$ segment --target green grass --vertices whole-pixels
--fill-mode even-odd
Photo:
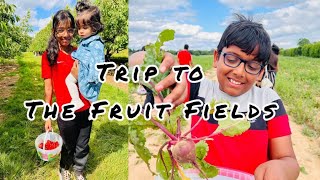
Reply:
[[[281,98],[283,99],[284,103],[287,108],[288,114],[292,116],[295,122],[306,125],[304,132],[306,135],[313,136],[318,136],[320,133],[320,114],[319,116],[320,108],[320,71],[319,73],[320,65],[320,58],[298,57],[289,57],[279,56],[279,71],[277,75],[276,82],[276,90]],[[204,70],[205,71],[212,68],[213,56],[193,56],[193,60],[194,64],[201,64]]]
[[[199,64],[202,66],[204,72],[212,68],[213,66],[213,55],[203,55],[201,56],[192,56],[193,60],[192,60],[194,65]]]
[[[123,50],[118,53],[113,54],[112,57],[124,57],[128,58],[128,49],[125,49]]]
[[[279,62],[280,66],[276,81],[276,90],[279,94],[288,108],[289,114],[294,117],[295,121],[300,124],[304,124],[317,132],[316,134],[320,132],[320,123],[319,114],[317,114],[320,110],[320,74],[319,70],[320,66],[320,58],[298,57],[288,57],[280,56]]]
[[[0,113],[5,114],[4,121],[0,123],[0,179],[57,179],[59,163],[58,159],[51,162],[44,162],[37,157],[34,141],[37,136],[43,132],[44,122],[41,118],[41,108],[36,114],[36,118],[33,122],[26,119],[26,110],[23,106],[24,100],[37,99],[43,99],[43,81],[41,78],[40,57],[35,57],[30,53],[25,53],[23,56],[18,58],[19,68],[18,73],[20,77],[19,81],[16,83],[16,87],[10,98],[6,100],[0,98]],[[91,150],[87,167],[87,175],[88,179],[127,179],[128,175],[128,152],[127,125],[126,121],[121,122],[115,121],[109,121],[105,116],[101,116],[98,120],[94,121],[90,142]],[[110,103],[119,102],[123,107],[128,101],[128,93],[107,84],[103,84],[101,92],[100,99],[108,99]],[[56,122],[53,122],[54,129],[57,133],[58,130]]]

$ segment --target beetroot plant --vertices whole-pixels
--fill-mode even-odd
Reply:
[[[154,175],[158,174],[163,179],[190,179],[185,175],[184,170],[190,168],[197,169],[199,172],[199,176],[203,178],[212,178],[218,174],[218,169],[215,167],[207,163],[204,159],[206,156],[209,148],[206,141],[214,140],[214,137],[220,133],[226,136],[233,136],[240,135],[250,127],[250,122],[245,119],[241,120],[232,120],[229,115],[226,120],[218,121],[219,127],[209,135],[204,137],[192,138],[191,139],[190,134],[203,120],[202,116],[186,133],[181,132],[183,120],[182,110],[183,106],[182,104],[172,111],[168,112],[166,118],[162,121],[152,116],[150,120],[145,120],[143,115],[141,115],[136,119],[129,122],[129,140],[140,158],[146,163],[150,171]],[[157,41],[153,44],[146,45],[146,53],[144,62],[141,66],[141,70],[145,69],[150,65],[155,65],[159,67],[164,53],[160,48],[164,42],[174,39],[174,30],[164,30],[159,34]],[[157,155],[153,155],[145,145],[146,141],[145,133],[144,131],[149,128],[159,129],[166,135],[167,140],[160,148]],[[164,91],[159,93],[155,91],[154,85],[161,81],[165,77],[170,73],[166,72],[167,73],[161,74],[147,82],[140,81],[140,83],[152,90],[154,95],[162,99],[169,93]],[[156,165],[156,173],[151,170],[149,160],[152,158],[157,158]],[[216,102],[213,101],[210,105],[210,114],[214,112],[213,108]]]

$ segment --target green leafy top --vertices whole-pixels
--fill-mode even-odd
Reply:
[[[142,65],[141,66],[141,70],[144,71],[147,67],[151,65],[155,65],[159,67],[162,61],[164,55],[164,51],[161,48],[165,42],[175,39],[174,38],[175,31],[170,29],[166,29],[161,32],[158,37],[156,42],[153,44],[149,44],[145,46],[146,52],[144,60]],[[162,74],[161,73],[156,77],[151,80],[151,83],[139,82],[141,83],[150,89],[153,90],[154,94],[157,95],[157,93],[152,86],[151,84],[155,84],[156,84],[166,77],[169,73],[169,71],[166,72]],[[165,90],[161,93],[164,97],[169,94],[169,90]],[[141,76],[140,79],[142,79]]]

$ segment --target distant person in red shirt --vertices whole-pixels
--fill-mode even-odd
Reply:
[[[179,60],[179,64],[182,65],[187,65],[192,66],[192,58],[191,54],[188,50],[189,48],[188,44],[185,44],[184,46],[184,50],[179,51],[177,55],[177,56]]]

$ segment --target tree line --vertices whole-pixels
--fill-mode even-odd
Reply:
[[[285,56],[305,56],[309,57],[320,58],[320,41],[312,43],[307,39],[305,38],[300,38],[298,42],[298,47],[294,48],[286,49],[281,49],[280,55],[281,54]]]
[[[3,61],[5,59],[10,59],[16,56],[21,54],[21,52],[25,52],[28,48],[31,42],[32,38],[27,34],[32,31],[31,27],[29,24],[30,13],[29,11],[25,17],[20,17],[15,14],[16,5],[6,3],[5,0],[0,0],[0,61]]]
[[[189,50],[190,53],[195,56],[206,55],[213,55],[213,53],[214,49],[210,50]],[[129,54],[131,54],[135,52],[142,50],[140,49],[130,49],[129,47]],[[171,50],[167,50],[167,52],[169,52],[174,55],[178,55],[176,54],[180,51]]]
[[[29,23],[30,15],[29,11],[26,16],[21,18],[15,14],[16,5],[6,3],[5,0],[0,0],[0,59],[9,59],[21,54],[21,52],[30,51],[40,55],[46,50],[48,41],[50,37],[52,29],[52,20],[41,30],[36,34],[34,38],[32,38],[27,34],[32,31],[32,29]],[[128,44],[128,0],[119,0],[115,1],[109,0],[95,0],[94,5],[98,6],[100,10],[104,26],[104,30],[100,34],[100,35],[104,41],[105,47],[105,56],[106,60],[111,60],[113,54],[117,53],[127,48]],[[76,46],[80,39],[76,33],[72,44]],[[76,16],[75,8],[65,7],[75,16]]]
[[[119,0],[115,1],[107,0],[94,0],[94,5],[98,6],[100,10],[102,18],[102,22],[104,26],[104,30],[99,34],[104,41],[105,49],[105,59],[108,61],[112,59],[111,57],[112,55],[121,51],[127,49],[128,43],[128,0]],[[46,27],[37,33],[30,46],[28,50],[40,54],[46,50],[47,44],[49,38],[51,33],[51,21]],[[72,44],[76,46],[80,39],[76,33]],[[75,8],[65,7],[73,14],[76,18],[76,13]]]

